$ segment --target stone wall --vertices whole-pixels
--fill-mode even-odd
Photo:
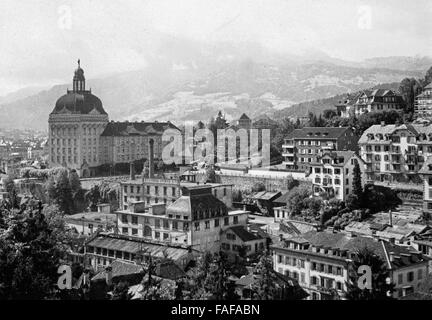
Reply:
[[[285,192],[289,190],[289,186],[293,183],[291,178],[279,178],[259,176],[249,175],[237,175],[229,174],[231,175],[221,174],[217,174],[217,182],[227,184],[233,184],[233,189],[237,190],[246,191],[250,191],[256,183],[263,183],[267,191],[280,191]],[[306,181],[297,181],[301,184],[310,184],[310,182]]]

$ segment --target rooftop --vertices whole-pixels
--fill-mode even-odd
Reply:
[[[337,139],[346,133],[349,128],[347,127],[305,127],[301,129],[296,129],[286,136],[285,139]]]

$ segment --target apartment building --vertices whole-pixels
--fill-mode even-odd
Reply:
[[[393,90],[377,89],[375,90],[365,90],[359,95],[357,102],[353,105],[354,109],[353,114],[356,116],[369,112],[383,111],[398,110],[402,110],[405,104],[402,98],[402,96],[396,93]]]
[[[416,97],[415,106],[415,116],[418,118],[429,118],[429,120],[432,116],[432,83],[431,83],[424,88],[422,93]]]
[[[124,235],[155,240],[173,244],[182,244],[190,246],[197,250],[204,251],[208,250],[214,252],[219,251],[221,246],[220,243],[221,232],[230,227],[235,226],[246,226],[248,215],[247,211],[240,210],[228,212],[227,206],[213,195],[211,186],[203,185],[196,185],[193,187],[183,188],[181,196],[168,206],[163,203],[148,204],[144,201],[130,201],[127,209],[116,212],[117,214],[117,222],[120,233]]]
[[[298,280],[300,285],[310,294],[309,298],[315,300],[330,300],[336,297],[344,300],[347,290],[346,284],[349,279],[349,269],[358,249],[366,247],[373,251],[385,261],[390,274],[391,279],[395,286],[393,297],[398,298],[414,292],[418,289],[419,284],[423,282],[428,273],[428,260],[419,252],[410,247],[397,246],[389,242],[367,237],[355,237],[345,234],[326,231],[318,232],[314,231],[286,239],[282,239],[279,243],[272,246],[274,263],[274,270]]]
[[[362,178],[364,178],[364,171],[365,165],[361,158],[353,151],[323,151],[322,156],[317,158],[317,163],[312,163],[310,169],[310,175],[313,185],[313,192],[317,195],[323,193],[327,194],[330,198],[335,198],[345,202],[348,195],[352,193],[353,177],[353,170],[357,162],[362,173]]]
[[[419,172],[423,180],[423,187],[424,185],[423,194],[423,212],[427,214],[432,217],[432,156],[428,156]]]
[[[366,172],[367,180],[372,181],[416,181],[420,178],[418,174],[420,169],[423,165],[426,157],[432,154],[432,125],[418,124],[386,125],[383,122],[379,125],[373,125],[365,131],[359,140],[360,152],[361,158],[366,164]]]
[[[180,181],[177,179],[155,178],[143,178],[141,179],[131,179],[120,183],[120,208],[127,211],[130,201],[144,201],[147,205],[154,204],[163,203],[168,206],[178,199],[181,196],[183,188],[193,188],[196,186],[200,186],[200,183],[196,183],[185,181]],[[207,183],[202,185],[211,187],[213,195],[224,203],[228,208],[232,208],[232,186],[234,185],[230,184]]]
[[[307,171],[312,163],[317,162],[317,158],[321,156],[324,150],[349,150],[354,151],[358,150],[357,141],[358,143],[358,136],[356,136],[351,128],[345,127],[305,127],[301,129],[296,129],[287,136],[284,143],[282,156],[284,157],[283,163],[286,167],[286,169],[296,171]]]

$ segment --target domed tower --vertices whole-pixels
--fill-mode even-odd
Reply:
[[[61,166],[76,170],[81,177],[91,176],[95,174],[97,168],[100,164],[100,136],[109,120],[108,116],[103,107],[101,100],[96,96],[91,93],[91,90],[86,90],[84,72],[80,65],[80,60],[78,60],[78,67],[74,73],[72,90],[67,90],[66,94],[62,96],[57,100],[54,108],[49,117],[49,130],[50,160],[49,158],[50,167],[56,167]]]

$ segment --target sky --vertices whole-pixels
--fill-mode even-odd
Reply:
[[[336,58],[359,61],[367,58],[389,56],[432,56],[432,18],[432,1],[426,0],[214,0],[130,0],[123,1],[106,0],[0,0],[0,67],[3,71],[0,75],[0,95],[28,86],[46,86],[58,83],[68,83],[78,58],[84,63],[86,72],[94,77],[106,74],[144,68],[149,64],[149,57],[157,57],[162,47],[162,38],[170,37],[208,43],[225,42],[253,42],[275,53],[304,54],[308,52],[321,52]]]

